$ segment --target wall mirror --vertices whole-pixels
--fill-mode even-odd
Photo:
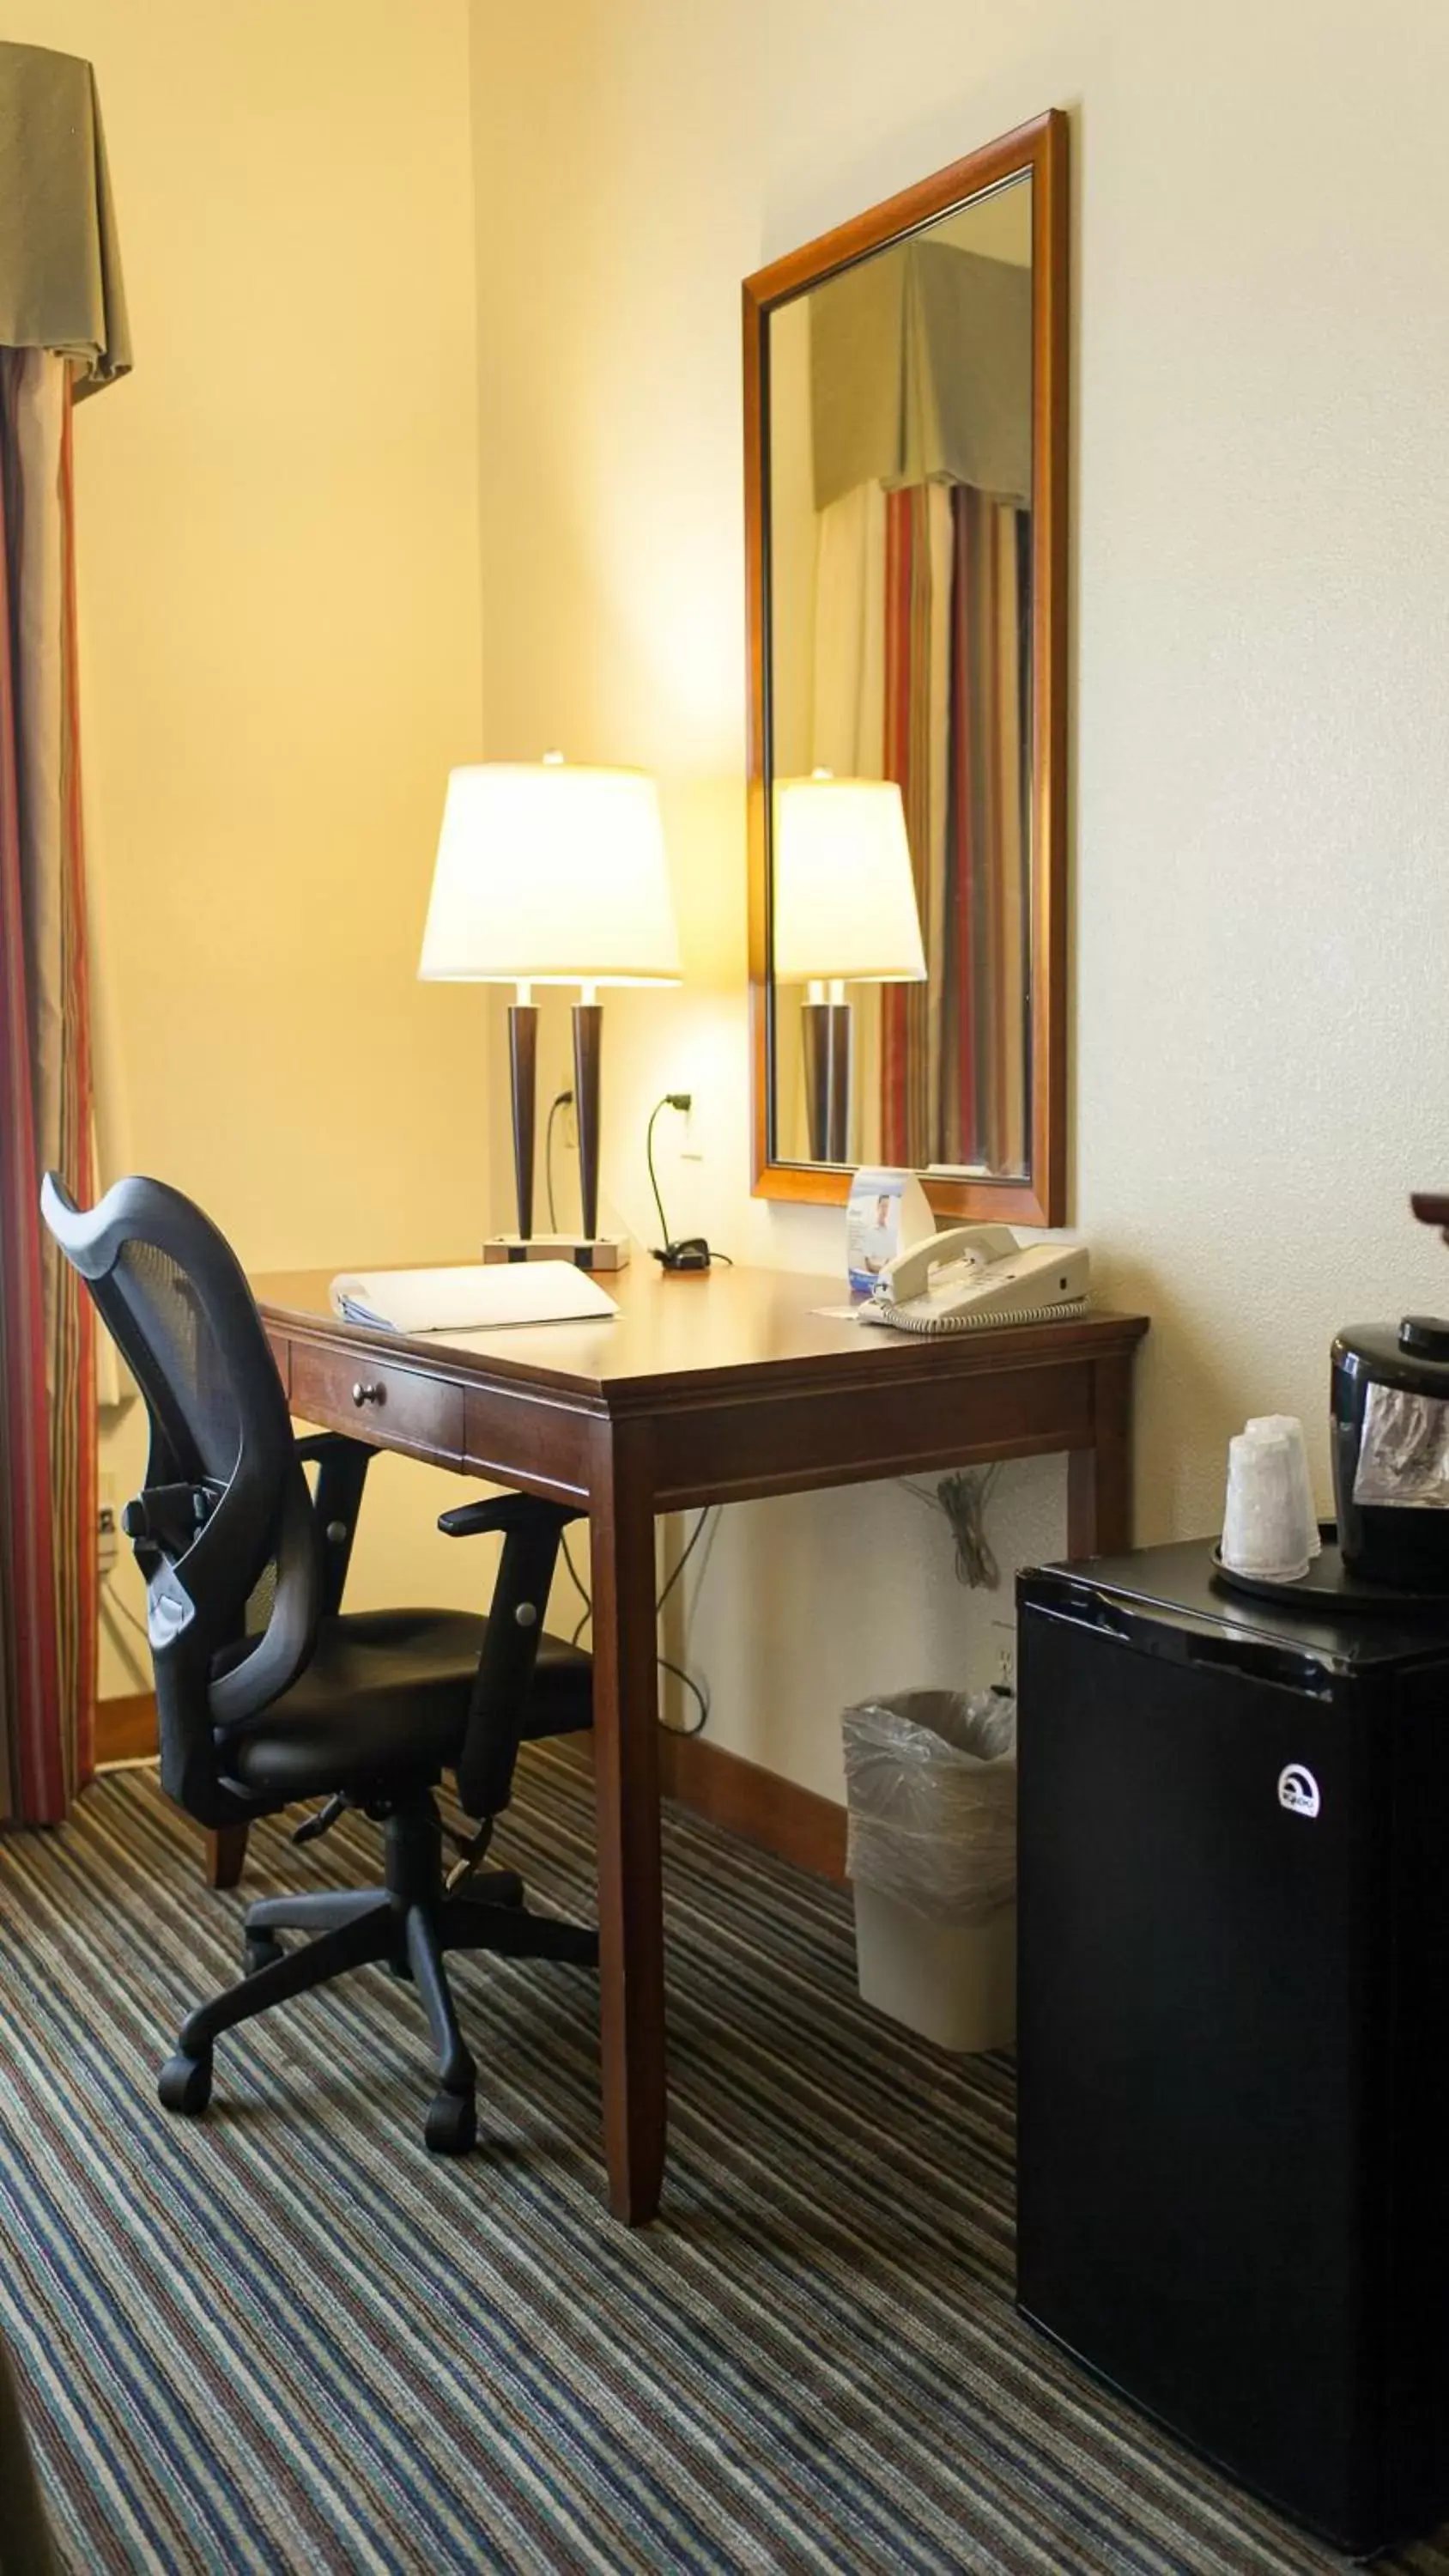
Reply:
[[[852,1168],[876,1162],[917,1168],[939,1214],[1057,1224],[1065,1215],[1065,728],[1067,381],[1067,120],[1055,110],[756,274],[744,284],[755,1182],[761,1195],[843,1201]]]

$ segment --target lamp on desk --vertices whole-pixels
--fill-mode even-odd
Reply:
[[[928,976],[901,792],[897,782],[835,777],[825,769],[776,783],[772,900],[773,971],[776,982],[805,982],[809,995],[802,1008],[809,1151],[812,1161],[843,1163],[851,1159],[852,1010],[844,989],[848,982],[920,982]]]
[[[599,1120],[602,1011],[594,996],[598,987],[665,984],[679,981],[678,949],[657,791],[652,779],[634,770],[571,765],[552,752],[537,764],[488,764],[456,768],[450,774],[419,969],[421,979],[515,983],[509,1018],[512,1117],[518,1233],[484,1249],[521,1258],[532,1248],[569,1253],[585,1267],[619,1267],[627,1257],[627,1242],[598,1238]],[[582,996],[573,1011],[574,1076],[583,1223],[581,1240],[534,1239],[532,1220],[538,1012],[531,995],[534,984],[580,985]]]

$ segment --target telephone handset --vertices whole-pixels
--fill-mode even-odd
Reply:
[[[1004,1224],[951,1228],[909,1247],[881,1272],[870,1295],[859,1310],[859,1320],[915,1333],[928,1334],[1067,1319],[1085,1312],[1090,1258],[1085,1246],[1054,1243],[1023,1247]]]

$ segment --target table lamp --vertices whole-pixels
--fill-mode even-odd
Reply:
[[[850,1160],[852,1012],[844,991],[847,982],[921,982],[928,976],[902,798],[897,782],[837,777],[818,769],[808,777],[776,782],[773,863],[773,969],[776,982],[806,982],[809,996],[801,1008],[810,1160],[843,1164]]]
[[[518,1233],[485,1244],[485,1258],[572,1257],[584,1268],[618,1268],[628,1259],[627,1239],[598,1237],[601,1009],[594,996],[601,986],[666,984],[679,981],[678,949],[657,791],[652,779],[637,771],[574,765],[551,752],[538,764],[488,764],[456,768],[450,773],[419,969],[420,979],[515,983],[509,1015],[512,1118]],[[535,984],[580,985],[583,992],[572,1013],[582,1219],[582,1238],[534,1237],[532,1222],[538,1012],[531,995]]]

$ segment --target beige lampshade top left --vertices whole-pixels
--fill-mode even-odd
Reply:
[[[653,779],[639,771],[568,764],[554,757],[537,764],[488,764],[456,768],[450,774],[419,969],[421,979],[623,985],[668,983],[680,979],[679,953],[657,790]]]

